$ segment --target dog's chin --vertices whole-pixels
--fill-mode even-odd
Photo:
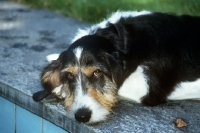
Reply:
[[[108,116],[111,114],[109,112],[108,114],[100,118],[97,119],[99,120],[94,120],[94,118],[91,118],[89,122],[85,123],[91,125],[96,125],[103,122],[108,120]]]
[[[97,121],[89,122],[83,124],[85,124],[91,126],[95,126],[103,123],[109,119],[108,116],[106,119]]]

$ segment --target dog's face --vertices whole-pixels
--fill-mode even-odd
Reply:
[[[42,75],[42,83],[45,89],[50,89],[59,88],[58,94],[65,99],[64,102],[66,108],[70,116],[81,122],[94,123],[106,120],[107,116],[111,112],[113,107],[117,101],[117,86],[116,81],[118,75],[114,75],[119,68],[115,59],[111,53],[114,53],[109,48],[104,48],[98,44],[91,44],[96,42],[94,41],[89,42],[91,45],[90,46],[85,44],[86,42],[79,41],[72,44],[69,49],[61,53],[58,60],[54,61],[47,67],[45,69]],[[107,42],[104,40],[99,42],[106,44]]]

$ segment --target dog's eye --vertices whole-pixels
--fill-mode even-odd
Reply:
[[[67,73],[67,78],[69,79],[73,79],[74,77],[75,76],[71,73]]]
[[[67,79],[72,79],[70,80],[74,79],[74,75],[72,73],[68,72],[62,72],[61,75],[61,79],[64,79],[62,80]]]
[[[99,77],[103,74],[102,73],[100,70],[95,70],[97,71],[94,71],[93,75],[98,78]]]

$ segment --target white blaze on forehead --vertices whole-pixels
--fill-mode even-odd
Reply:
[[[78,61],[80,61],[81,56],[83,49],[82,47],[78,47],[74,49],[73,50],[73,51]]]

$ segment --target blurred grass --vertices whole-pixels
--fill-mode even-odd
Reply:
[[[199,16],[200,16],[200,0],[13,0],[21,3],[26,4],[34,8],[42,8],[51,10],[71,17],[87,22],[91,23],[95,23],[98,22],[104,18],[109,14],[118,10],[135,10],[139,11],[142,10],[146,10],[162,12],[166,12],[175,13],[179,15],[184,14]]]

